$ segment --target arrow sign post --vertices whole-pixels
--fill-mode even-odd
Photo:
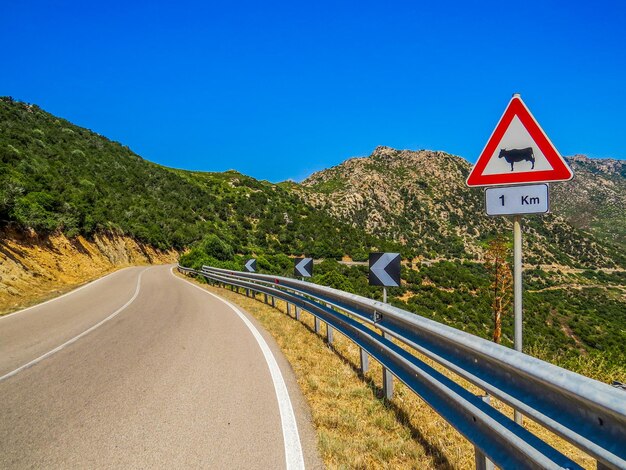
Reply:
[[[383,286],[383,302],[387,304],[387,287],[399,287],[401,279],[401,258],[399,253],[370,253],[369,258],[369,284],[375,286]],[[383,389],[385,397],[390,400],[393,394],[393,376],[387,369],[383,367]],[[364,371],[367,367],[367,354],[361,349],[361,366]],[[383,331],[383,336],[388,338],[387,334]]]
[[[249,259],[245,264],[245,268],[248,272],[252,273],[256,272],[257,264],[257,263],[256,259]],[[249,289],[246,289],[246,296],[250,297],[251,292]]]
[[[521,214],[549,212],[549,189],[547,184],[536,184],[572,180],[573,172],[542,129],[522,100],[519,94],[514,94],[510,102],[469,175],[466,183],[470,187],[501,186],[497,188],[488,188],[485,193],[486,211],[488,215],[513,215],[514,251],[514,349],[522,352],[522,245]],[[519,425],[522,421],[522,415],[515,409],[515,420]]]
[[[301,277],[303,278],[308,277],[312,277],[313,269],[313,258],[295,258],[295,264],[294,273],[295,277]]]
[[[256,272],[257,268],[257,263],[256,259],[250,259],[245,263],[245,267],[248,272],[252,273]]]

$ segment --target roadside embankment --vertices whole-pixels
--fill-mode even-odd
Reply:
[[[0,231],[0,315],[55,297],[78,286],[122,267],[133,265],[158,264],[173,262],[177,259],[178,253],[174,251],[162,252],[129,237],[109,234],[99,234],[88,240],[81,236],[69,238],[62,234],[47,236],[40,236],[34,233],[24,233],[13,231]]]

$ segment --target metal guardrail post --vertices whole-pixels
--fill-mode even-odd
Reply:
[[[393,376],[387,368],[383,367],[383,389],[384,395],[387,400],[392,400],[394,388],[393,383]],[[384,332],[383,333],[383,337],[391,340],[391,336]]]
[[[314,321],[315,333],[319,334],[321,329],[321,325],[320,321],[318,317],[315,317]]]
[[[330,324],[326,323],[326,330],[327,342],[330,346],[333,342],[333,330]],[[332,309],[332,305],[331,305],[328,303],[325,304],[327,308]]]
[[[296,320],[300,321],[301,315],[301,310],[300,308],[296,306],[295,309],[295,316]]]
[[[494,466],[493,462],[489,460],[481,450],[477,447],[475,447],[475,464],[476,470],[494,470]],[[488,394],[481,397],[482,401],[490,405],[490,397]]]
[[[286,312],[288,316],[291,316],[291,304],[288,302],[286,302]]]
[[[264,293],[264,303],[267,304],[268,304],[268,294]]]
[[[271,296],[271,303],[272,307],[276,307],[275,302],[275,297],[273,296]]]
[[[362,374],[365,374],[369,369],[369,356],[367,352],[364,349],[360,348],[360,367]]]

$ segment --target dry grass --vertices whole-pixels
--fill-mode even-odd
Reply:
[[[370,370],[362,377],[359,368],[359,348],[335,330],[333,346],[327,345],[325,325],[319,335],[315,335],[313,317],[303,311],[300,323],[286,315],[286,304],[281,301],[277,301],[277,309],[225,289],[206,287],[214,292],[238,304],[255,316],[274,337],[293,368],[302,391],[309,404],[318,436],[319,451],[328,468],[344,469],[397,468],[462,468],[474,468],[474,448],[450,425],[401,382],[394,380],[394,398],[390,402],[383,399],[381,366],[370,358]],[[526,419],[523,426],[586,468],[596,468],[593,459],[535,423]],[[476,394],[484,392],[413,351],[411,351],[427,363]],[[493,406],[512,417],[512,409],[493,399]]]

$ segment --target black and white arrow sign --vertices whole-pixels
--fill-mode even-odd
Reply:
[[[256,272],[257,264],[257,263],[256,259],[251,259],[246,262],[245,267],[248,272],[252,272],[250,273]]]
[[[313,258],[295,258],[295,268],[294,272],[296,277],[312,277],[313,267]]]
[[[369,285],[380,286],[396,287],[400,286],[400,263],[401,259],[399,253],[370,253],[369,260]]]

